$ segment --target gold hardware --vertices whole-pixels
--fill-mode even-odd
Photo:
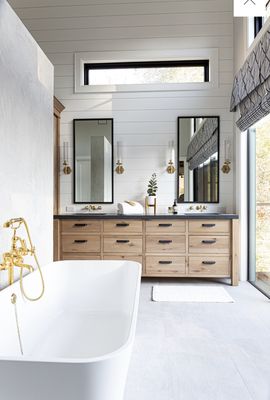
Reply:
[[[225,161],[221,169],[224,174],[228,174],[230,172],[231,168],[230,166],[231,162],[229,160],[225,160]]]
[[[207,210],[207,206],[205,205],[197,205],[196,208],[196,210],[202,212]]]
[[[187,209],[191,211],[195,209],[194,208],[192,205]]]
[[[11,302],[12,304],[16,304],[17,298],[16,294],[14,292],[11,296]]]
[[[84,210],[93,211],[102,210],[102,206],[98,205],[100,206],[91,205],[91,204],[86,206],[82,209]]]
[[[14,306],[15,318],[16,323],[17,333],[20,349],[21,355],[23,355],[23,349],[21,337],[19,322],[18,318],[17,305],[17,297],[15,293],[14,292],[11,296],[11,302]]]
[[[26,222],[23,218],[14,218],[4,223],[3,228],[10,228],[14,231],[13,233],[11,247],[10,251],[3,253],[3,261],[0,265],[0,270],[8,270],[8,277],[9,285],[12,285],[14,282],[14,268],[16,267],[20,268],[20,286],[22,294],[24,297],[31,301],[35,301],[40,299],[43,295],[45,289],[43,276],[41,270],[31,238],[28,226]],[[33,272],[34,270],[33,266],[28,264],[24,263],[24,257],[28,255],[33,256],[37,265],[41,277],[42,287],[41,294],[35,298],[31,298],[25,293],[23,285],[23,270],[26,269],[30,272]],[[26,231],[28,239],[31,248],[27,248],[26,241],[17,235],[17,231],[22,224]],[[16,300],[14,297],[13,299],[15,302]]]
[[[119,159],[116,164],[115,172],[118,174],[123,174],[125,170],[121,161]]]
[[[167,171],[170,175],[171,174],[175,173],[176,169],[172,160],[171,160],[168,162]]]
[[[71,174],[72,170],[70,166],[68,165],[67,161],[64,161],[63,164],[64,168],[63,169],[64,174],[67,175]]]

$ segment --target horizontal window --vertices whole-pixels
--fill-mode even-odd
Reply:
[[[106,63],[88,63],[84,64],[84,85],[126,85],[139,84],[184,83],[209,82],[209,60],[187,60],[185,61],[158,61],[136,62]]]

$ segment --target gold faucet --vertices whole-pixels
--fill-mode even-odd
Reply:
[[[33,255],[35,250],[31,245],[30,249],[27,248],[26,241],[18,236],[17,235],[17,230],[23,222],[23,218],[15,218],[6,222],[3,226],[5,228],[9,227],[14,230],[12,238],[12,243],[10,251],[3,253],[3,261],[0,265],[0,270],[8,270],[8,275],[9,285],[12,285],[14,282],[14,268],[16,267],[24,269],[24,268],[33,273],[34,268],[30,265],[24,263],[24,256]]]
[[[44,292],[44,282],[42,274],[31,238],[28,226],[26,222],[23,218],[13,218],[6,222],[3,226],[5,228],[10,228],[14,231],[13,233],[11,247],[10,251],[2,254],[3,260],[0,266],[0,270],[8,270],[8,277],[9,285],[12,285],[14,282],[14,271],[15,267],[20,268],[20,286],[22,294],[29,300],[33,301],[37,300],[41,298]],[[40,273],[42,283],[42,287],[41,294],[35,298],[31,298],[27,296],[24,290],[22,281],[23,277],[23,269],[27,269],[29,272],[33,272],[34,270],[33,266],[25,263],[23,258],[28,255],[33,256],[35,260]],[[30,246],[28,248],[25,240],[18,236],[17,235],[17,231],[22,224],[25,228]]]
[[[205,205],[197,205],[196,208],[196,210],[202,212],[207,210],[207,206]]]
[[[102,210],[102,207],[99,205],[100,206],[92,205],[91,204],[86,206],[82,209],[84,210],[93,211]]]

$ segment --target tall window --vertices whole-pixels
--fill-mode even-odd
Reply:
[[[148,84],[171,83],[182,83],[205,82],[209,82],[209,60],[184,60],[180,61],[158,61],[136,62],[106,63],[86,63],[84,66],[84,85],[112,85],[135,84]]]
[[[249,130],[248,134],[249,152],[249,161],[248,165],[249,175],[249,280],[253,283],[260,289],[270,296],[270,114]]]

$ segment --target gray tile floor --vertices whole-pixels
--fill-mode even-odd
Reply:
[[[234,299],[236,303],[198,303],[159,303],[151,302],[151,287],[156,281],[144,280],[142,284],[140,304],[136,338],[127,383],[125,400],[270,400],[270,301],[257,290],[247,282],[241,283],[239,287],[224,286]],[[178,282],[159,280],[160,284],[177,284]],[[190,279],[181,283],[191,283]],[[197,284],[210,284],[204,281]]]

